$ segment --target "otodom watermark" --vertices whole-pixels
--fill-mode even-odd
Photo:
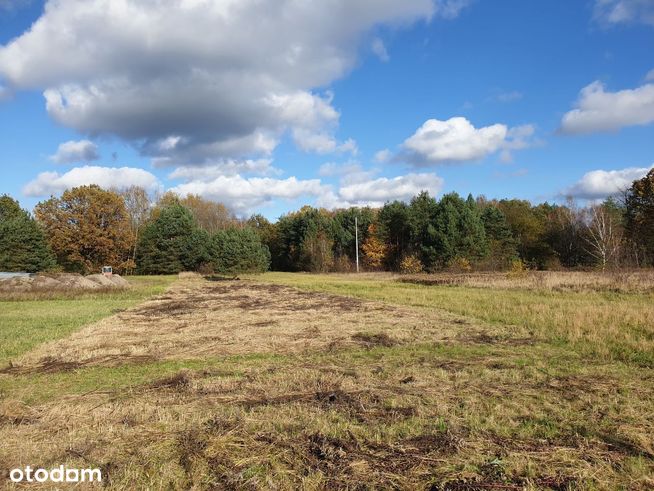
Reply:
[[[68,468],[63,465],[49,469],[39,468],[34,468],[27,466],[24,468],[15,468],[10,471],[9,476],[11,481],[15,483],[34,482],[45,483],[43,482],[66,483],[93,482],[102,482],[102,474],[100,469],[86,469]]]

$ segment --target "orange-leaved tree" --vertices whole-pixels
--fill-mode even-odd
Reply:
[[[380,237],[377,231],[377,228],[375,224],[371,224],[368,228],[368,237],[362,245],[362,251],[364,255],[364,263],[369,270],[378,270],[382,268],[388,252],[388,247]]]
[[[133,236],[130,220],[123,198],[114,192],[106,191],[95,185],[77,187],[64,192],[60,198],[54,197],[38,204],[35,209],[36,218],[44,228],[49,243],[60,264],[68,271],[84,273],[97,272],[105,265],[113,266],[117,271],[122,271],[128,263]]]

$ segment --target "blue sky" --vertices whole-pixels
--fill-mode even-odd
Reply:
[[[17,197],[26,208],[70,186],[94,182],[110,188],[138,184],[154,192],[196,193],[225,203],[242,215],[258,211],[271,218],[307,203],[330,208],[354,205],[379,205],[388,200],[409,198],[423,188],[439,196],[444,192],[555,201],[569,194],[581,199],[600,199],[623,188],[654,165],[654,2],[649,0],[591,0],[578,2],[461,0],[335,0],[331,2],[263,2],[259,0],[186,0],[166,9],[149,0],[60,0],[47,2],[0,0],[0,163],[2,170],[1,192]]]

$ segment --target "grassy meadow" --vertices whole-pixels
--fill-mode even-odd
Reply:
[[[428,309],[440,309],[486,321],[501,326],[507,335],[524,335],[550,344],[568,346],[574,353],[608,361],[614,360],[654,369],[654,275],[605,275],[590,273],[548,273],[542,272],[515,278],[500,274],[476,275],[440,275],[441,284],[431,285],[401,281],[389,274],[347,275],[321,275],[270,273],[263,276],[264,280],[314,291],[320,291]],[[429,276],[412,279],[418,282]],[[459,276],[463,281],[451,282]]]
[[[96,466],[102,469],[109,489],[257,489],[610,490],[653,490],[654,486],[654,295],[652,275],[614,277],[581,273],[509,278],[504,275],[449,275],[403,278],[387,274],[335,275],[270,273],[237,281],[206,281],[200,278],[133,278],[130,292],[0,302],[0,325],[0,470],[23,464]],[[0,474],[0,485],[12,490],[12,485]]]

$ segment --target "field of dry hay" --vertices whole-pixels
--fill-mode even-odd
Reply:
[[[0,470],[26,464],[43,467],[58,465],[101,468],[109,489],[385,489],[482,490],[653,489],[654,483],[654,374],[649,367],[582,357],[569,347],[530,336],[517,326],[503,326],[433,308],[424,309],[255,281],[208,281],[187,276],[161,296],[97,322],[65,338],[38,347],[13,360],[0,374]],[[11,488],[4,472],[0,485]]]

